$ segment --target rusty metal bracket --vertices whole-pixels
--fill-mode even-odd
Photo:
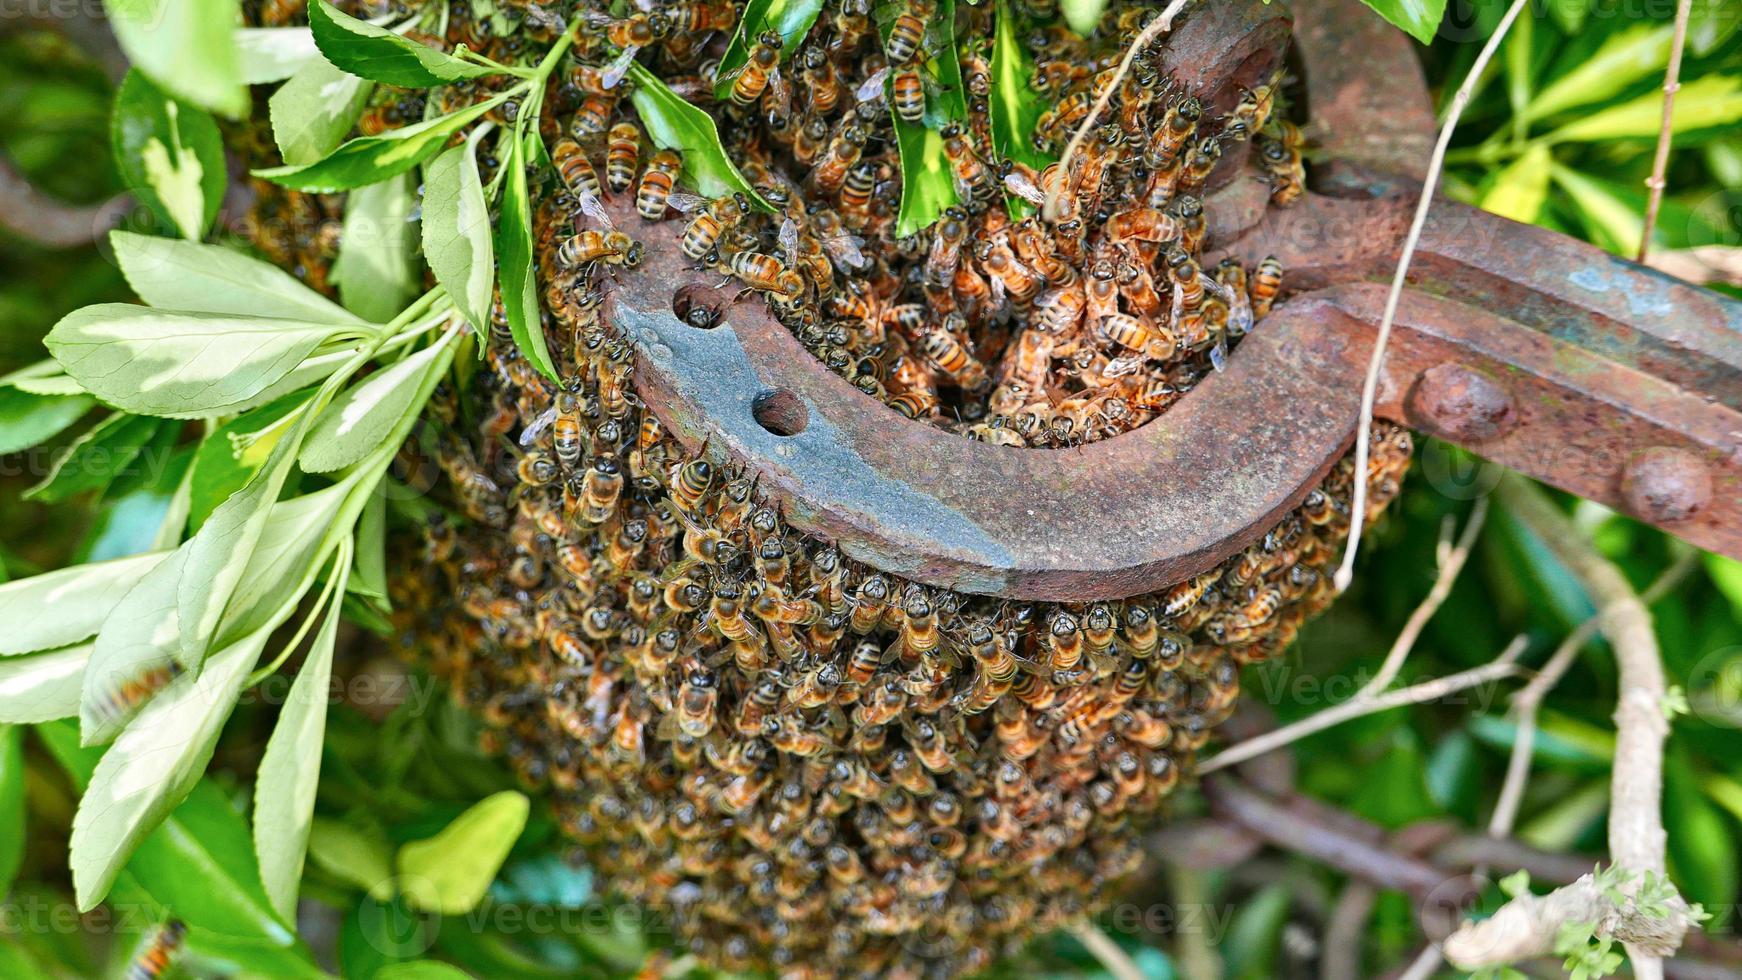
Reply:
[[[746,468],[792,524],[872,566],[935,586],[1012,598],[1081,601],[1135,596],[1211,568],[1256,538],[1317,482],[1352,441],[1361,386],[1389,276],[1409,218],[1433,125],[1420,72],[1406,41],[1351,0],[1303,4],[1295,31],[1317,143],[1331,158],[1315,171],[1315,191],[1292,209],[1264,209],[1264,188],[1233,163],[1217,173],[1212,245],[1245,257],[1280,256],[1296,292],[1243,341],[1237,356],[1163,416],[1131,433],[1076,449],[1052,451],[987,446],[902,417],[824,368],[763,306],[689,265],[676,247],[677,223],[643,223],[623,201],[614,205],[619,224],[650,245],[648,262],[609,291],[609,314],[640,351],[635,385],[656,413],[683,440]],[[1629,512],[1710,549],[1742,557],[1742,305],[1555,235],[1453,204],[1437,201],[1389,347],[1378,412],[1557,485]],[[1290,25],[1286,10],[1254,1],[1206,5],[1169,42],[1167,59],[1175,75],[1220,109],[1279,64]],[[675,310],[701,304],[720,313],[711,330],[688,327]]]

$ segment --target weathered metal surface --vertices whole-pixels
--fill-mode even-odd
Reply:
[[[685,441],[745,467],[793,525],[871,565],[931,585],[1014,598],[1081,601],[1132,596],[1207,570],[1254,539],[1311,488],[1352,440],[1361,384],[1392,269],[1418,193],[1415,180],[1433,133],[1424,85],[1407,41],[1350,0],[1306,4],[1297,37],[1317,142],[1332,159],[1314,170],[1317,189],[1292,209],[1264,209],[1264,186],[1229,167],[1212,202],[1211,243],[1250,260],[1277,254],[1294,292],[1240,347],[1237,356],[1159,419],[1131,433],[1069,451],[1014,449],[975,442],[902,417],[828,371],[752,295],[688,265],[676,246],[681,223],[648,224],[620,206],[619,223],[649,246],[644,267],[621,276],[607,298],[612,317],[639,348],[636,386],[661,419]],[[1742,557],[1742,305],[1555,235],[1447,202],[1437,202],[1418,251],[1387,355],[1378,413],[1468,447],[1500,463],[1639,516],[1704,547]],[[1163,66],[1222,111],[1277,64],[1287,13],[1255,2],[1207,5],[1182,24]],[[672,312],[677,305],[708,304],[721,314],[714,330],[690,328]]]

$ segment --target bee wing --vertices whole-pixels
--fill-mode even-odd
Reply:
[[[597,27],[607,25],[614,22],[615,18],[602,11],[592,10],[584,10],[581,15],[584,23],[588,25]]]
[[[795,266],[798,262],[799,228],[794,219],[789,216],[783,220],[778,233],[778,242],[783,251],[785,263],[789,266]]]
[[[1220,372],[1225,368],[1227,350],[1225,338],[1219,338],[1210,352],[1210,360],[1215,371]]]
[[[858,102],[867,102],[875,100],[883,96],[887,80],[890,73],[890,68],[886,66],[871,74],[856,90],[855,94]]]
[[[518,440],[519,446],[523,448],[531,446],[554,422],[557,416],[557,409],[553,406],[538,416],[524,428]]]
[[[1110,378],[1122,377],[1134,373],[1142,366],[1144,359],[1143,355],[1133,352],[1127,352],[1110,359],[1102,368],[1100,373],[1103,377]]]
[[[1045,192],[1026,174],[1018,170],[1013,170],[1004,177],[1004,186],[1011,193],[1033,205],[1039,206],[1045,202]]]
[[[783,116],[789,116],[792,106],[791,89],[777,66],[769,72],[767,95],[772,100],[775,111]]]
[[[626,74],[639,51],[639,47],[631,45],[625,48],[601,74],[600,79],[602,86],[607,89],[615,88]]]
[[[578,196],[581,209],[586,217],[598,223],[608,230],[614,230],[615,226],[609,214],[597,196],[584,188],[579,191]]]
[[[688,214],[698,212],[707,208],[711,202],[708,198],[685,192],[673,191],[668,196],[668,202],[669,206],[680,212]]]
[[[838,234],[823,239],[822,243],[824,248],[837,263],[843,263],[853,269],[863,268],[867,262],[862,250],[866,240],[858,236],[849,234]]]

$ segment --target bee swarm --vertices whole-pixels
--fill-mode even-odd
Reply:
[[[632,389],[634,349],[601,314],[602,293],[649,248],[677,249],[767,295],[778,316],[824,363],[898,412],[1019,451],[1045,451],[1124,433],[1163,412],[1255,330],[1282,283],[1275,263],[1202,269],[1204,187],[1226,145],[1256,139],[1249,179],[1269,179],[1278,206],[1300,194],[1299,132],[1273,115],[1278,82],[1218,119],[1139,57],[1069,166],[1036,171],[992,153],[988,101],[994,3],[956,10],[968,118],[940,133],[959,203],[928,229],[897,235],[902,174],[892,119],[925,120],[934,6],[913,0],[880,28],[868,0],[830,2],[796,51],[756,37],[728,98],[711,105],[726,150],[774,213],[738,194],[704,202],[683,192],[681,154],[649,146],[618,72],[627,49],[689,100],[710,104],[715,60],[743,11],[729,3],[657,4],[581,32],[571,73],[549,95],[543,121],[554,168],[532,176],[546,332],[566,384],[553,386],[517,353],[500,316],[469,390],[438,389],[436,452],[457,517],[435,519],[397,585],[401,624],[488,727],[488,739],[530,786],[547,787],[563,824],[618,893],[671,912],[681,943],[721,967],[811,974],[946,975],[983,968],[1042,929],[1098,907],[1140,860],[1139,839],[1238,696],[1240,667],[1276,655],[1333,596],[1328,572],[1348,531],[1354,478],[1368,481],[1370,521],[1395,494],[1411,453],[1408,433],[1378,422],[1368,473],[1345,460],[1263,539],[1209,573],[1141,598],[1084,604],[1019,603],[928,588],[864,566],[790,528],[752,484],[676,441]],[[1076,38],[1039,1],[1023,7],[1036,89],[1048,107],[1032,134],[1037,153],[1057,158],[1153,8],[1115,2],[1092,39]],[[568,7],[500,4],[521,29],[499,37],[454,2],[443,47],[464,43],[503,61],[567,23]],[[600,219],[606,195],[633,195],[643,217],[668,220],[669,238],[637,242]],[[1050,219],[1010,217],[1005,195],[1059,199]],[[403,124],[405,94],[385,92],[366,125]],[[453,85],[432,95],[451,107],[482,95]],[[282,261],[319,269],[320,259],[287,249]]]

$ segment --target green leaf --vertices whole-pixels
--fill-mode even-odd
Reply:
[[[426,911],[455,915],[469,911],[480,902],[512,846],[525,827],[530,807],[527,797],[515,790],[499,792],[476,803],[434,837],[402,845],[396,857],[403,893],[412,904]]]
[[[282,708],[259,766],[254,809],[253,838],[263,884],[275,910],[287,921],[294,920],[297,894],[304,864],[320,772],[332,663],[346,570],[338,568],[331,602]]]
[[[350,978],[376,978],[384,967],[397,963],[412,961],[430,948],[434,939],[421,917],[408,908],[403,900],[395,895],[381,900],[366,897],[355,903],[341,927],[338,945],[339,963],[343,976]]]
[[[423,960],[410,962],[391,964],[380,969],[374,976],[376,980],[471,980],[470,975],[455,967],[439,961]]]
[[[341,511],[361,479],[353,479],[282,501],[273,506],[229,602],[218,633],[219,643],[269,625],[287,595],[300,595],[300,587],[323,550],[329,546],[328,533],[335,530]]]
[[[93,644],[85,644],[18,657],[0,658],[0,721],[11,723],[35,723],[77,716],[85,669],[91,655]]]
[[[1663,92],[1655,91],[1628,102],[1584,115],[1544,137],[1551,142],[1595,142],[1616,139],[1656,139],[1662,128]],[[1732,125],[1742,120],[1742,77],[1707,75],[1683,85],[1676,96],[1672,114],[1672,132],[1679,133]]]
[[[26,837],[26,809],[25,765],[22,746],[23,729],[14,725],[0,725],[0,895],[9,895],[23,859]]]
[[[1687,43],[1690,51],[1697,57],[1703,57],[1716,51],[1742,27],[1742,18],[1732,0],[1692,0],[1688,24]]]
[[[1692,764],[1685,749],[1672,749],[1665,761],[1664,776],[1664,814],[1670,862],[1688,901],[1700,903],[1708,908],[1726,908],[1737,900],[1738,869],[1742,864],[1730,826],[1723,815],[1705,795],[1692,771]]]
[[[401,313],[420,290],[422,278],[416,255],[418,230],[411,219],[416,205],[414,180],[410,174],[403,175],[355,189],[348,195],[339,253],[330,270],[344,306],[367,320],[384,323]]]
[[[1520,222],[1531,223],[1536,221],[1547,199],[1553,160],[1546,143],[1532,143],[1517,159],[1496,174],[1491,185],[1478,203],[1484,210]]]
[[[1444,14],[1445,0],[1362,0],[1391,24],[1401,29],[1423,44],[1432,43]]]
[[[1059,10],[1070,29],[1080,36],[1087,37],[1094,32],[1102,17],[1107,5],[1107,0],[1060,0]]]
[[[1018,161],[1039,172],[1054,161],[1051,157],[1035,148],[1029,138],[1047,107],[1043,99],[1029,85],[1036,66],[1018,36],[1019,24],[1010,0],[1000,0],[996,9],[996,31],[991,65],[990,124],[993,157]],[[1021,198],[1006,194],[1007,204],[1014,218],[1033,212],[1033,206]]]
[[[307,975],[307,955],[295,949],[295,935],[273,912],[262,889],[249,845],[247,824],[212,780],[201,779],[186,798],[136,849],[120,881],[131,880],[157,904],[174,910],[193,932],[263,941],[276,949],[277,970],[286,976]],[[39,738],[81,791],[88,785],[98,765],[102,750],[80,747],[77,732],[70,723],[58,722],[35,727]]]
[[[121,559],[75,566],[0,585],[0,655],[15,655],[68,646],[96,635],[110,612],[122,601],[122,597],[167,556],[168,552],[158,552]]]
[[[775,31],[784,39],[779,58],[786,62],[795,54],[821,12],[823,0],[748,0],[716,73],[715,94],[722,104],[728,100],[737,73],[746,64],[750,47],[764,32]]]
[[[477,133],[465,145],[451,148],[438,156],[426,167],[421,226],[423,251],[428,265],[456,307],[480,334],[488,330],[495,262],[490,213],[475,156]]]
[[[358,120],[374,87],[373,83],[344,72],[323,59],[317,58],[296,71],[269,99],[268,108],[274,138],[286,163],[293,166],[314,164],[334,151]]]
[[[0,454],[12,453],[38,445],[68,428],[85,415],[96,401],[87,395],[68,395],[46,396],[26,392],[13,387],[0,387]]]
[[[312,393],[299,390],[236,417],[214,430],[201,441],[194,457],[189,510],[189,527],[196,532],[224,501],[248,484],[265,464],[279,441],[291,428],[297,417],[292,412],[309,401]]]
[[[1434,816],[1438,810],[1425,778],[1426,762],[1417,739],[1405,729],[1395,730],[1386,752],[1373,764],[1365,767],[1366,779],[1350,804],[1352,811],[1391,829],[1396,829],[1416,820]]]
[[[1742,561],[1708,553],[1704,557],[1704,563],[1708,575],[1721,594],[1728,600],[1737,619],[1742,620]]]
[[[517,347],[532,365],[553,381],[560,382],[546,342],[536,290],[536,270],[526,169],[526,147],[524,141],[514,141],[510,147],[504,165],[507,171],[503,187],[496,249],[500,257],[501,294],[512,337]],[[529,134],[525,139],[536,140],[536,134]]]
[[[1633,255],[1643,234],[1643,219],[1638,211],[1604,185],[1575,170],[1556,164],[1551,169],[1552,178],[1564,191],[1584,220],[1595,243],[1617,254]]]
[[[72,312],[55,326],[44,342],[69,375],[103,400],[132,413],[184,418],[206,416],[256,395],[287,375],[313,353],[321,343],[343,331],[341,327],[278,318],[159,310],[126,304],[98,304]]]
[[[239,0],[106,0],[104,6],[108,22],[130,63],[177,96],[227,116],[240,117],[247,112],[248,100],[232,35],[239,20]]]
[[[953,122],[965,125],[968,117],[954,34],[955,8],[953,0],[938,0],[932,21],[928,26],[927,42],[939,55],[928,60],[921,70],[928,78],[925,117],[919,122],[910,122],[897,115],[890,99],[890,112],[900,151],[903,185],[896,235],[904,238],[932,224],[947,208],[960,202],[952,169],[944,153],[940,129]],[[879,28],[886,40],[898,8],[883,8]]]
[[[388,844],[377,835],[366,832],[341,821],[316,817],[312,822],[308,844],[308,857],[315,865],[334,877],[362,889],[375,899],[384,900],[392,896],[394,879]]]
[[[125,593],[121,593],[98,633],[84,677],[80,709],[81,743],[88,746],[110,742],[174,672],[179,669],[179,621],[175,594],[190,554],[190,541],[156,564]],[[124,693],[132,689],[143,693],[130,696]]]
[[[763,210],[772,213],[774,209],[758,195],[734,165],[722,145],[713,118],[677,95],[660,79],[637,62],[630,65],[628,77],[635,85],[632,96],[635,107],[653,142],[660,147],[679,150],[683,158],[683,174],[704,196],[717,197],[741,191]]]
[[[346,190],[378,182],[406,172],[440,151],[450,136],[505,101],[508,96],[504,93],[449,114],[375,135],[352,139],[316,162],[254,171],[254,175],[295,189],[325,193]]]
[[[389,608],[387,563],[385,551],[386,541],[387,503],[386,486],[378,483],[373,489],[359,516],[355,531],[355,553],[350,589],[353,594],[367,596],[378,601],[384,609]]]
[[[463,61],[442,51],[413,41],[393,32],[346,15],[323,0],[312,0],[307,9],[311,29],[321,53],[334,65],[356,76],[404,88],[426,88],[463,79],[496,74],[493,69]]]
[[[322,58],[311,31],[305,27],[244,27],[235,29],[233,36],[243,82],[250,85],[282,81],[308,65]]]
[[[82,434],[57,455],[48,475],[24,493],[25,498],[56,504],[85,491],[103,491],[120,476],[135,473],[135,467],[161,467],[167,460],[167,450],[157,459],[140,459],[147,449],[159,442],[159,429],[165,425],[164,420],[116,412]]]
[[[1573,108],[1594,104],[1609,99],[1646,77],[1661,74],[1667,64],[1674,28],[1645,23],[1612,35],[1593,54],[1579,62],[1572,70],[1541,89],[1523,113],[1524,122],[1534,122]]]
[[[75,815],[70,842],[70,860],[78,908],[86,912],[103,899],[132,852],[193,789],[211,756],[218,735],[269,635],[263,630],[212,655],[198,674],[182,674],[147,704],[135,720],[117,738],[96,767]]]
[[[131,288],[147,305],[161,309],[223,314],[275,317],[318,323],[357,324],[360,319],[278,267],[230,248],[117,230],[109,237],[116,259]]]
[[[116,95],[111,134],[116,166],[128,188],[162,220],[191,242],[201,239],[215,217],[224,194],[227,178],[222,138],[214,121],[203,111],[166,94],[136,69],[125,77]]]
[[[407,415],[415,415],[421,408],[435,379],[445,372],[452,357],[453,331],[443,331],[435,343],[373,374],[334,400],[315,422],[301,449],[298,461],[305,471],[315,473],[332,472],[357,462],[384,445],[389,436]]]

